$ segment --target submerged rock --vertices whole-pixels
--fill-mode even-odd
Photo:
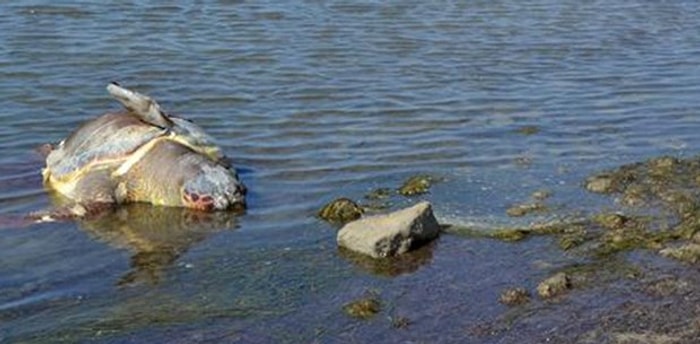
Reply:
[[[492,231],[489,236],[492,238],[508,242],[514,242],[519,241],[525,239],[527,235],[531,233],[531,231],[520,229],[511,229],[505,228],[507,229],[500,229]]]
[[[346,223],[357,219],[361,217],[363,213],[363,209],[353,201],[347,198],[339,198],[327,204],[319,211],[318,216],[327,221],[337,223]]]
[[[616,213],[602,213],[593,216],[593,221],[597,223],[604,228],[611,230],[623,229],[627,222],[628,223],[630,219],[622,214]]]
[[[378,298],[374,295],[370,295],[370,296],[357,300],[351,302],[343,306],[343,309],[347,315],[352,316],[350,317],[366,320],[371,318],[381,311],[381,304]]]
[[[408,327],[412,322],[409,318],[402,316],[392,316],[391,319],[391,323],[393,328],[398,329],[404,329]]]
[[[511,306],[523,304],[529,302],[530,298],[530,294],[525,288],[519,287],[509,288],[505,290],[501,293],[499,301],[504,304]]]
[[[578,247],[586,242],[586,233],[585,229],[575,228],[574,229],[561,235],[558,242],[560,248],[566,251]]]
[[[536,202],[534,203],[528,203],[515,205],[509,208],[506,212],[508,216],[515,217],[521,217],[529,214],[535,212],[544,212],[547,208],[541,203]]]
[[[693,243],[689,243],[678,247],[669,247],[664,249],[659,252],[662,256],[673,258],[682,261],[693,264],[700,261],[700,244]]]
[[[540,129],[538,126],[531,125],[528,125],[517,128],[515,131],[520,134],[525,135],[527,136],[532,135],[539,133]]]
[[[410,196],[422,194],[427,193],[435,179],[430,176],[424,175],[419,175],[410,178],[404,182],[404,184],[399,188],[398,192],[402,195],[406,196]]]
[[[378,188],[371,191],[366,195],[365,196],[366,199],[371,200],[383,200],[388,198],[392,195],[394,191],[392,189],[388,188]]]
[[[571,284],[570,277],[565,273],[560,272],[544,280],[538,285],[537,290],[540,297],[545,298],[550,298],[562,294],[571,288]]]
[[[353,251],[377,258],[395,256],[406,252],[438,237],[440,230],[440,226],[434,216],[429,202],[420,202],[414,206],[391,213],[383,215],[370,216],[348,223],[338,232],[337,239],[338,245]]]
[[[594,176],[587,179],[585,184],[585,188],[589,191],[596,193],[609,193],[613,191],[613,180],[610,176],[606,175],[597,175],[599,176]]]

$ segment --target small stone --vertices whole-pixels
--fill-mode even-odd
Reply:
[[[622,229],[629,220],[629,218],[621,214],[615,213],[604,213],[593,216],[593,220],[604,228],[611,230]]]
[[[612,178],[603,174],[602,176],[595,176],[590,178],[586,180],[586,190],[596,193],[608,193],[612,192]]]
[[[357,219],[361,217],[363,213],[363,209],[350,199],[344,198],[339,198],[327,204],[319,211],[318,216],[327,221],[337,223],[346,223]]]
[[[505,290],[501,293],[499,301],[504,304],[510,306],[518,305],[526,303],[530,301],[530,294],[525,288],[517,287],[515,288],[509,288]]]
[[[561,294],[565,292],[571,288],[571,283],[570,279],[568,275],[562,272],[560,272],[551,277],[544,280],[538,285],[537,290],[540,297],[545,298],[550,298]]]
[[[383,215],[368,216],[358,220],[345,224],[338,233],[337,238],[338,245],[353,251],[371,256],[375,258],[388,257],[401,254],[415,248],[419,245],[430,241],[438,237],[440,230],[440,226],[434,216],[430,203],[424,201],[405,209]]]

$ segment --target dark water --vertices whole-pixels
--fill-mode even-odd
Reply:
[[[606,206],[605,199],[584,193],[579,184],[591,172],[657,155],[692,156],[699,151],[700,7],[696,1],[246,1],[191,1],[159,6],[149,2],[27,1],[0,3],[0,213],[7,217],[50,207],[39,176],[42,161],[32,150],[42,143],[59,141],[84,120],[119,107],[103,89],[113,79],[154,97],[169,111],[193,119],[219,140],[250,190],[248,214],[237,218],[202,218],[185,212],[132,207],[101,221],[3,228],[0,244],[0,342],[90,341],[197,342],[520,342],[524,337],[538,342],[582,314],[593,314],[620,301],[619,291],[594,300],[572,298],[570,308],[536,307],[539,323],[522,323],[516,332],[482,337],[469,329],[503,315],[507,308],[497,302],[501,289],[511,285],[535,286],[551,269],[572,260],[544,237],[516,245],[447,235],[392,273],[353,260],[336,251],[334,228],[313,215],[327,201],[342,196],[358,199],[376,187],[396,187],[411,174],[426,173],[445,178],[423,197],[396,200],[394,208],[430,199],[441,222],[474,224],[485,227],[518,221],[507,217],[504,210],[542,188],[553,191],[551,202],[568,212]],[[370,292],[379,294],[384,307],[378,316],[366,322],[344,315],[341,306]],[[409,318],[408,328],[394,329],[391,318]],[[521,128],[535,129],[532,135],[521,134]]]

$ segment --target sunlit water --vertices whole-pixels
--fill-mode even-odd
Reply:
[[[470,341],[469,327],[505,312],[497,300],[500,289],[513,284],[532,287],[555,266],[570,259],[544,238],[516,245],[444,235],[407,269],[387,274],[337,252],[334,227],[314,217],[320,206],[337,197],[359,199],[376,187],[396,188],[410,175],[427,173],[444,179],[421,198],[395,198],[394,208],[430,199],[441,222],[491,226],[518,221],[504,214],[510,204],[526,201],[532,192],[544,188],[554,192],[550,203],[569,213],[605,205],[604,200],[581,190],[581,180],[594,171],[659,155],[690,156],[698,153],[700,70],[700,4],[693,1],[656,2],[652,1],[203,1],[157,6],[145,1],[114,2],[80,1],[76,4],[29,0],[0,4],[0,213],[7,218],[51,207],[38,175],[43,162],[33,150],[42,143],[59,141],[81,122],[120,106],[103,89],[112,79],[154,97],[169,111],[194,120],[219,140],[250,190],[248,214],[237,218],[199,218],[190,214],[134,208],[100,222],[72,222],[3,229],[0,244],[0,341],[284,342]],[[373,321],[359,321],[344,315],[341,306],[370,292],[381,295],[383,310]],[[393,329],[391,317],[411,319],[408,329]],[[545,317],[544,325],[554,328],[567,318]],[[471,339],[517,341],[517,336]],[[534,324],[522,333],[540,333]]]

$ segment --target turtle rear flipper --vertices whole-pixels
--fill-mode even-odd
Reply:
[[[94,202],[96,203],[84,204],[75,204],[68,206],[64,206],[52,209],[33,212],[24,217],[26,225],[49,222],[59,222],[80,219],[88,219],[96,217],[105,212],[114,208],[114,203],[106,203]]]
[[[174,124],[166,114],[161,109],[159,104],[151,98],[134,91],[125,88],[114,82],[112,82],[107,87],[108,92],[126,108],[141,118],[145,122],[155,125],[162,128],[172,128]]]

